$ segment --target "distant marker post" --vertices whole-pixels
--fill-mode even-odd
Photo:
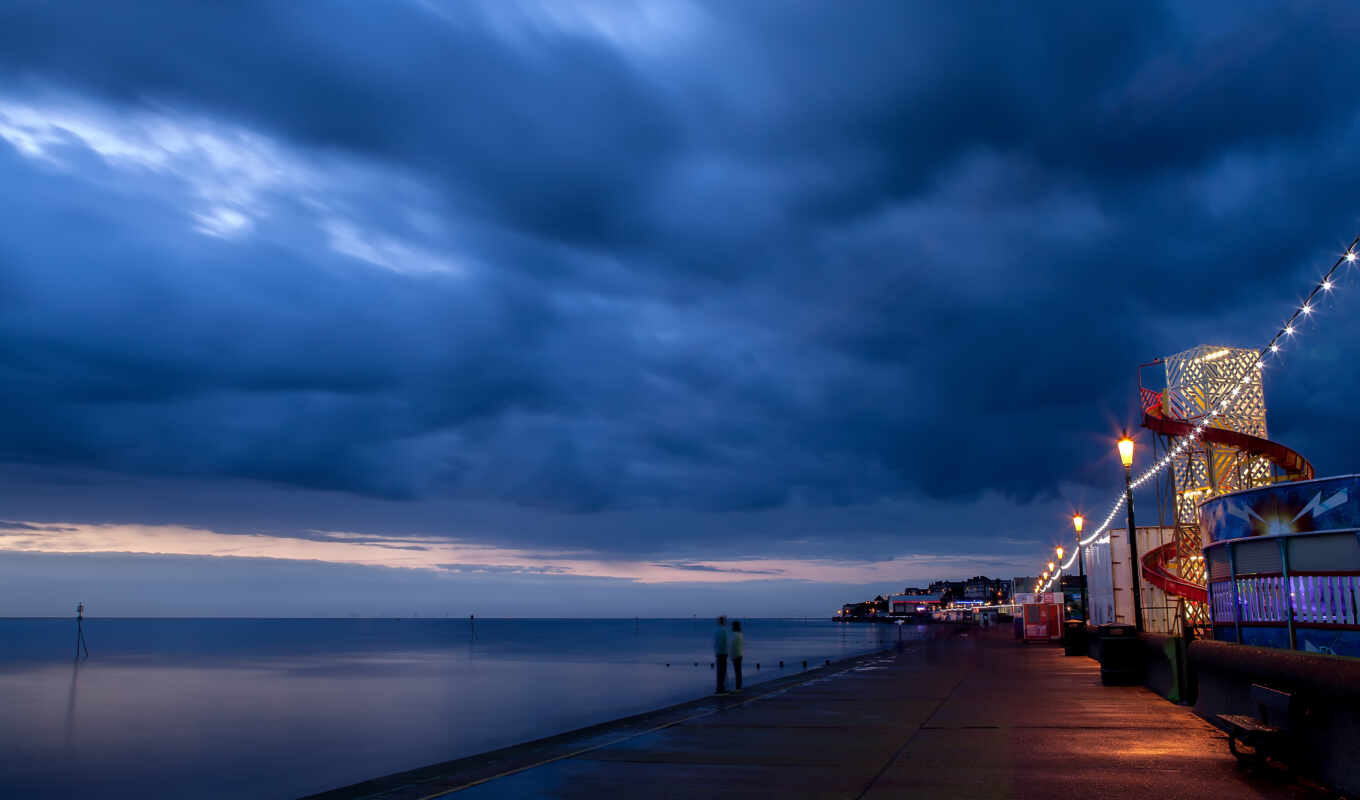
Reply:
[[[81,656],[82,649],[87,660],[89,656],[88,649],[83,632],[83,602],[79,602],[77,608],[77,636],[75,654],[77,661]]]

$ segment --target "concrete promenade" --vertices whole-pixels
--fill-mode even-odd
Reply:
[[[862,658],[751,690],[750,694],[693,703],[618,723],[383,779],[324,795],[328,798],[400,800],[452,796],[460,799],[625,797],[958,798],[1054,797],[1192,799],[1319,797],[1317,793],[1271,775],[1251,775],[1237,768],[1222,734],[1190,712],[1141,687],[1102,687],[1096,662],[1084,657],[1063,657],[1060,648],[1018,645],[1004,632],[971,631],[941,641],[910,643],[900,652]]]

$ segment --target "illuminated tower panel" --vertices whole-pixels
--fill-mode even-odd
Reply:
[[[1195,422],[1205,417],[1223,401],[1231,401],[1230,407],[1221,410],[1210,422],[1211,427],[1235,431],[1267,440],[1266,411],[1258,352],[1254,349],[1207,346],[1197,347],[1166,358],[1166,389],[1163,393],[1163,413],[1169,417]],[[1209,496],[1270,483],[1272,474],[1270,463],[1260,456],[1253,456],[1230,447],[1195,442],[1172,462],[1177,519],[1186,524],[1197,524],[1197,505]],[[1233,390],[1240,387],[1237,397],[1232,397]]]
[[[1258,350],[1205,345],[1165,358],[1166,387],[1162,395],[1162,413],[1166,417],[1196,422],[1218,409],[1209,426],[1267,439],[1266,410]],[[1189,446],[1171,461],[1177,534],[1177,570],[1182,577],[1203,585],[1207,582],[1198,526],[1198,504],[1215,495],[1271,483],[1273,473],[1271,465],[1265,458],[1200,440],[1180,440]],[[1206,604],[1186,602],[1185,615],[1190,624],[1201,625],[1209,623]],[[1231,403],[1226,409],[1220,406],[1225,400]]]

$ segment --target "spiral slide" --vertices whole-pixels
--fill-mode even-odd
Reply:
[[[1314,468],[1301,454],[1279,443],[1235,431],[1209,427],[1202,430],[1201,437],[1207,443],[1228,447],[1266,459],[1284,472],[1286,480],[1308,480],[1314,478]],[[1151,550],[1143,558],[1142,574],[1144,579],[1171,595],[1182,597],[1193,602],[1208,603],[1207,588],[1174,573],[1169,562],[1176,557],[1176,545],[1174,541]],[[1194,429],[1194,422],[1165,416],[1162,411],[1161,393],[1144,390],[1143,426],[1157,433],[1177,437],[1187,437]]]

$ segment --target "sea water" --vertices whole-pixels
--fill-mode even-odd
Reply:
[[[90,797],[291,798],[582,727],[700,697],[713,692],[712,620],[464,620],[434,619],[381,620],[85,619],[89,658],[75,659],[75,620],[0,619],[0,797],[47,798]],[[744,620],[746,684],[754,684],[837,659],[888,647],[899,633],[894,626],[842,624],[821,620]]]

